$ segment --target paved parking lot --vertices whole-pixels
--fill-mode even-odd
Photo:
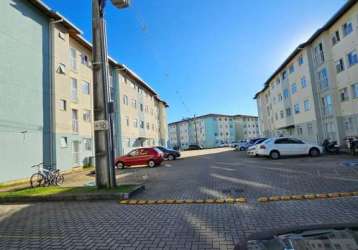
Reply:
[[[342,161],[352,159],[348,156],[327,156],[316,158],[305,157],[284,159],[277,161],[265,159],[248,158],[241,152],[221,151],[213,150],[199,156],[194,155],[177,161],[166,162],[160,167],[152,169],[140,168],[120,170],[122,183],[144,181],[147,189],[134,198],[141,199],[184,199],[234,197],[248,197],[248,204],[154,205],[120,205],[116,202],[70,202],[40,203],[17,205],[1,205],[0,210],[0,249],[31,248],[75,248],[82,249],[89,248],[160,249],[232,249],[235,243],[244,241],[251,233],[281,228],[303,225],[358,222],[358,197],[303,201],[283,201],[268,203],[256,203],[256,197],[287,194],[358,191],[358,169],[341,166]]]

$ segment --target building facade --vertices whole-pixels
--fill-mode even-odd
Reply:
[[[33,170],[30,166],[41,162],[48,157],[46,146],[49,142],[49,123],[46,119],[50,112],[45,105],[49,91],[49,18],[36,8],[26,1],[16,0],[1,0],[0,5],[0,14],[1,18],[0,31],[0,53],[1,57],[0,66],[0,137],[1,144],[0,155],[0,163],[2,170],[0,177],[0,181],[19,178],[30,175]]]
[[[266,82],[263,89],[255,95],[257,102],[260,128],[264,136],[296,136],[311,142],[322,143],[324,139],[332,139],[343,143],[348,136],[358,136],[358,54],[358,1],[348,1],[324,26],[312,35],[308,41],[299,45]]]
[[[0,13],[4,20],[0,26],[0,36],[1,40],[0,53],[3,59],[0,63],[0,74],[1,78],[0,89],[0,137],[2,144],[0,162],[1,166],[11,166],[0,176],[0,182],[27,177],[34,171],[30,166],[43,162],[63,170],[92,163],[95,155],[94,141],[92,45],[82,37],[82,32],[76,26],[38,0],[0,0]],[[113,123],[114,147],[117,155],[127,153],[130,149],[141,146],[167,145],[167,131],[166,110],[168,106],[148,84],[127,67],[109,58],[110,74],[110,102],[114,103]],[[128,105],[122,102],[125,95],[128,99]],[[127,127],[127,118],[131,120]]]
[[[169,135],[169,146],[184,149],[193,144],[200,145],[205,148],[210,148],[217,147],[222,144],[229,144],[237,141],[255,138],[260,136],[258,125],[258,118],[254,116],[238,115],[207,114],[202,116],[186,119],[176,122],[171,123],[168,125]]]

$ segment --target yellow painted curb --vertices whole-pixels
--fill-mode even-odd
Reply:
[[[235,199],[235,202],[244,203],[247,201],[246,198],[239,198]]]
[[[303,200],[304,196],[303,198],[303,195],[293,195],[292,194],[291,199],[296,200]]]
[[[280,200],[289,200],[292,198],[290,196],[286,195],[284,196],[280,196]]]
[[[327,194],[321,193],[323,194],[317,194],[315,195],[317,199],[318,198],[328,198],[328,194]]]
[[[280,199],[280,197],[278,196],[271,196],[270,198],[269,196],[269,201],[279,201]]]
[[[118,202],[121,204],[128,204],[130,202],[127,200],[122,200]]]
[[[267,202],[270,200],[266,197],[260,197],[256,200],[259,202]]]
[[[339,193],[328,193],[328,197],[332,198],[336,198],[339,197]]]
[[[128,204],[133,205],[137,204],[137,200],[130,200],[128,203]]]
[[[306,194],[302,196],[306,199],[314,199],[316,196],[313,194]]]

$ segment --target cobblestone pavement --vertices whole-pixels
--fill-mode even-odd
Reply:
[[[263,195],[316,192],[351,191],[358,189],[358,172],[354,169],[340,166],[341,160],[349,159],[348,155],[340,158],[331,156],[315,158],[293,158],[276,161],[246,158],[243,153],[234,151],[188,158],[172,162],[167,162],[161,167],[153,169],[142,168],[122,170],[127,174],[123,181],[145,179],[147,190],[135,198],[213,198],[231,195],[249,197],[249,202],[245,204],[153,205],[120,205],[115,201],[101,202],[66,202],[38,203],[19,205],[0,205],[0,249],[38,248],[115,249],[232,249],[235,244],[243,241],[252,233],[274,229],[315,224],[349,223],[358,222],[358,197],[303,201],[287,201],[267,203],[257,203],[254,198]]]

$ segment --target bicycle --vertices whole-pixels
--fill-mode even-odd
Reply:
[[[60,169],[56,169],[51,166],[48,168],[44,168],[44,163],[41,163],[31,166],[31,168],[38,168],[37,172],[33,174],[30,178],[30,184],[32,188],[39,187],[45,187],[51,185],[62,185],[64,181],[64,175],[60,173]]]

